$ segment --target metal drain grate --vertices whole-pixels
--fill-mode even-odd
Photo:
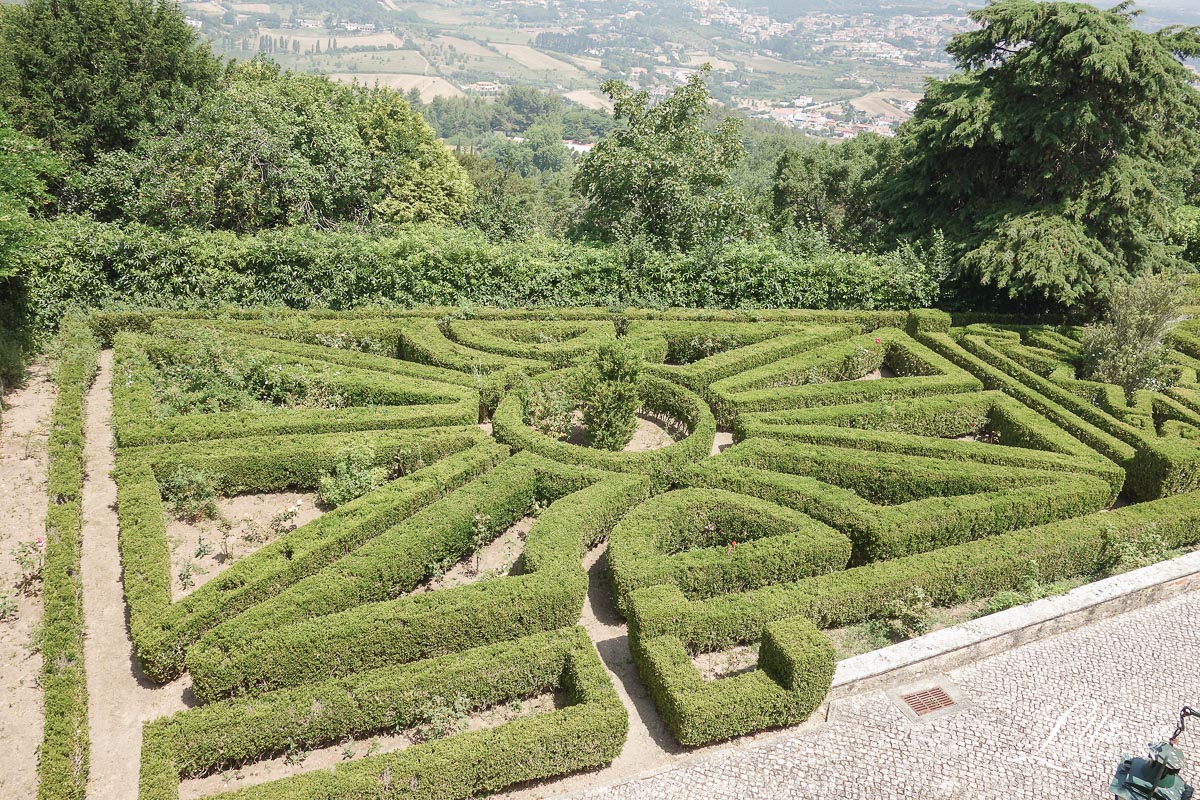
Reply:
[[[955,706],[955,702],[945,690],[939,687],[928,689],[901,696],[901,700],[908,705],[916,715],[919,716]]]

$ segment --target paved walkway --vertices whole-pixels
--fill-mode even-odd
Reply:
[[[935,719],[911,722],[884,692],[871,692],[833,702],[829,723],[762,741],[711,752],[668,771],[584,793],[582,797],[624,800],[771,798],[843,800],[1022,798],[1101,798],[1121,753],[1143,754],[1145,743],[1168,736],[1184,703],[1200,707],[1200,592],[1193,592],[1006,652],[949,672],[942,681],[956,687],[964,702],[958,711]],[[1185,775],[1200,783],[1200,721],[1179,742],[1193,760]]]

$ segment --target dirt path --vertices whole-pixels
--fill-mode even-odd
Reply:
[[[0,619],[0,797],[23,798],[36,796],[36,752],[42,737],[43,717],[38,679],[42,658],[31,650],[31,635],[42,614],[42,597],[25,595],[15,587],[23,573],[13,552],[21,543],[33,543],[44,534],[46,507],[47,435],[50,415],[56,394],[47,363],[33,365],[25,386],[4,398],[8,405],[0,424],[0,497],[6,498],[0,506],[0,614],[7,619]]]
[[[112,352],[106,351],[100,354],[99,371],[85,404],[85,444],[86,476],[83,493],[83,530],[82,557],[83,603],[86,629],[85,656],[89,709],[91,764],[87,796],[91,800],[124,800],[136,796],[140,757],[142,723],[187,707],[184,697],[190,697],[190,684],[187,678],[157,689],[141,672],[134,660],[127,625],[117,538],[116,486],[111,474],[114,464],[114,446],[111,425]]]
[[[557,796],[608,783],[622,777],[632,776],[667,764],[686,753],[675,741],[638,676],[628,644],[627,627],[616,611],[603,555],[607,545],[601,545],[588,552],[583,563],[589,578],[589,587],[580,621],[594,643],[616,689],[629,714],[629,733],[621,753],[610,765],[601,769],[529,786],[498,797],[525,800]]]

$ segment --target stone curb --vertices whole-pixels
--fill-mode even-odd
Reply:
[[[1061,595],[1041,599],[841,661],[837,665],[829,701],[937,672],[944,672],[1035,640],[1072,630],[1095,621],[1149,605],[1200,587],[1200,550],[1174,559],[1081,586]]]

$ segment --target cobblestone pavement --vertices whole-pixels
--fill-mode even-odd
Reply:
[[[1200,705],[1200,591],[1190,593],[994,656],[940,676],[958,690],[964,702],[954,714],[912,722],[884,692],[869,692],[832,703],[830,722],[766,741],[705,754],[682,766],[648,777],[586,792],[583,797],[625,800],[780,798],[948,800],[952,798],[1103,798],[1111,773],[1123,753],[1143,755],[1146,743],[1169,736],[1183,704]],[[1200,725],[1179,740],[1192,757],[1191,782],[1200,782]]]

